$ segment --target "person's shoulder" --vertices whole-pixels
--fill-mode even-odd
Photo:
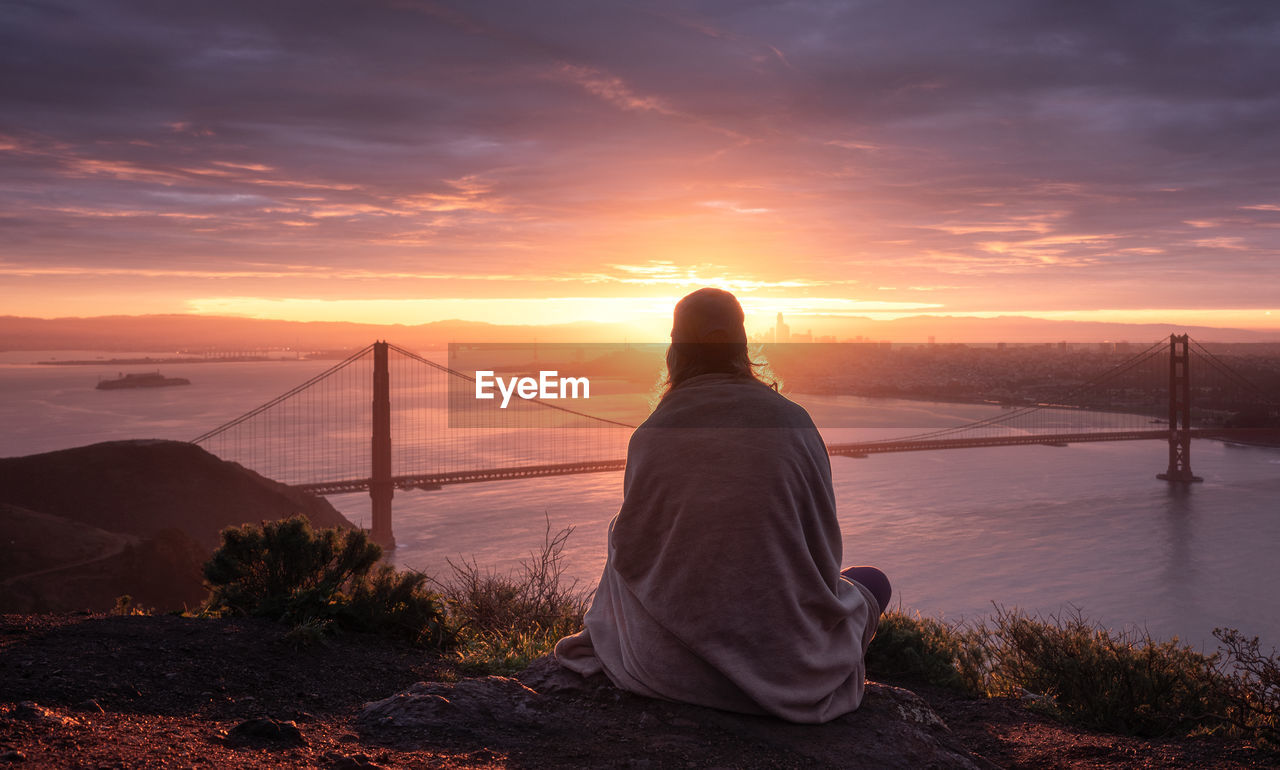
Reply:
[[[646,427],[723,427],[778,428],[814,428],[814,423],[804,408],[777,391],[774,387],[752,378],[710,374],[692,378],[668,393],[645,423]]]
[[[757,381],[760,397],[780,413],[787,416],[787,427],[812,428],[814,424],[810,415],[804,407],[787,397],[771,386]]]

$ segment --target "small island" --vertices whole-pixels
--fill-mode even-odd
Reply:
[[[153,372],[120,374],[118,378],[111,380],[101,380],[96,384],[96,389],[105,390],[162,387],[186,385],[191,385],[189,379],[165,377],[158,372]]]

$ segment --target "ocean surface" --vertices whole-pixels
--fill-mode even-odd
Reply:
[[[998,605],[1046,615],[1078,612],[1110,628],[1144,630],[1159,638],[1175,637],[1212,651],[1212,629],[1224,625],[1261,637],[1267,649],[1280,643],[1280,449],[1241,447],[1203,440],[1192,445],[1192,466],[1204,484],[1173,486],[1154,478],[1167,465],[1167,447],[1160,441],[1131,441],[1052,447],[1011,447],[889,454],[862,459],[832,458],[847,564],[877,564],[892,578],[895,605],[952,621],[979,619]],[[0,352],[0,456],[24,455],[104,441],[133,438],[190,439],[288,390],[332,365],[329,360],[133,366],[35,366],[32,361],[105,357],[98,351]],[[621,472],[461,485],[434,491],[399,491],[394,500],[395,563],[447,579],[450,561],[473,560],[482,567],[506,572],[540,549],[547,532],[574,527],[563,556],[567,576],[586,588],[594,585],[603,566],[606,529],[621,501]],[[987,406],[794,396],[819,418],[835,409],[861,409],[885,436],[898,424],[913,434],[924,424],[955,425],[989,413]],[[165,376],[189,378],[192,386],[125,391],[95,391],[97,379],[158,368]],[[363,493],[330,497],[331,502],[356,523],[369,523],[369,500]],[[833,430],[828,440],[847,439]]]

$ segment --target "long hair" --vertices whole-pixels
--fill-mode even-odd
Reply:
[[[662,393],[662,398],[685,381],[704,374],[717,373],[730,374],[742,379],[761,381],[755,370],[762,365],[752,362],[746,342],[672,342],[666,353],[667,374]]]

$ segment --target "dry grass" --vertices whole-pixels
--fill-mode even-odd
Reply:
[[[1207,655],[1175,640],[1159,641],[1142,632],[1116,632],[1092,622],[1077,611],[1067,615],[1040,617],[998,607],[992,619],[973,625],[945,624],[930,618],[893,611],[886,613],[866,658],[871,676],[926,682],[978,695],[1015,697],[1064,721],[1116,734],[1162,737],[1215,733],[1235,735],[1265,749],[1280,749],[1280,658],[1261,652],[1257,638],[1248,639],[1231,629],[1215,629],[1221,648]]]
[[[563,551],[572,526],[553,534],[548,521],[542,547],[512,571],[501,573],[479,567],[474,560],[448,561],[453,573],[450,580],[439,584],[439,589],[448,602],[460,643],[455,653],[461,668],[468,673],[510,674],[520,670],[533,660],[550,653],[559,639],[580,630],[592,593],[579,588],[576,581],[566,582],[563,576]]]

